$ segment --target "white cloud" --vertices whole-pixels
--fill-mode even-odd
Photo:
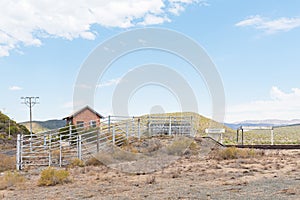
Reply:
[[[185,6],[196,3],[203,2],[198,0],[121,0],[92,0],[88,1],[80,0],[67,0],[63,1],[51,0],[42,0],[38,1],[34,0],[21,1],[1,0],[0,3],[0,57],[9,55],[10,51],[19,49],[23,46],[41,46],[43,38],[51,37],[55,38],[58,37],[70,40],[77,38],[81,38],[91,40],[95,39],[98,34],[91,29],[91,25],[96,24],[105,27],[112,27],[127,28],[139,25],[159,24],[170,21],[169,16],[180,11],[183,11]],[[173,7],[173,11],[169,10]]]
[[[191,4],[197,3],[199,5],[203,6],[207,6],[209,5],[206,0],[169,0],[169,3],[170,5],[168,9],[169,12],[175,15],[178,15],[185,10],[186,5]]]
[[[241,27],[252,27],[256,29],[262,30],[266,33],[269,34],[273,34],[273,33],[290,31],[291,30],[300,27],[300,17],[288,18],[284,17],[276,19],[271,20],[271,19],[261,17],[260,15],[255,15],[257,16],[251,16],[246,19],[235,24],[236,26]]]
[[[9,90],[14,91],[22,90],[24,88],[22,88],[18,86],[11,86],[10,85]]]
[[[116,78],[118,79],[112,79],[107,81],[103,83],[98,84],[97,87],[100,88],[107,87],[115,85],[117,85],[119,82],[120,84],[121,78]]]
[[[295,119],[300,119],[300,88],[292,88],[290,93],[286,93],[278,88],[278,87],[273,86],[270,91],[270,100],[265,100],[255,101],[229,107],[227,115],[227,121],[239,121],[255,119],[284,119],[288,120]]]

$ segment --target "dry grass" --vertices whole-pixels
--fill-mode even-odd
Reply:
[[[75,158],[71,160],[70,167],[84,167],[85,165],[85,163],[81,160],[77,158]]]
[[[218,150],[212,154],[212,157],[218,160],[228,160],[232,159],[247,158],[251,158],[256,157],[262,155],[256,151],[252,149],[241,149],[233,147],[230,147],[228,148]]]
[[[192,139],[183,137],[184,138],[179,138],[177,139],[171,144],[166,147],[167,154],[170,155],[174,155],[179,156],[183,155],[188,148],[189,148],[193,141]]]
[[[3,190],[8,188],[14,186],[18,185],[24,182],[25,180],[25,178],[23,176],[16,172],[6,172],[3,177],[0,177],[0,190]]]
[[[6,171],[9,170],[14,170],[16,165],[16,159],[13,155],[13,158],[12,156],[8,156],[3,154],[0,154],[0,172]]]
[[[68,171],[64,170],[57,170],[51,167],[49,167],[47,168],[41,172],[40,178],[38,181],[38,185],[41,186],[53,186],[58,184],[62,184],[70,182],[70,178],[69,177],[70,173]]]
[[[86,161],[85,164],[87,166],[99,166],[104,164],[97,159],[98,158],[92,157]]]

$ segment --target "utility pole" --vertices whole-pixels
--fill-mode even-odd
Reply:
[[[8,138],[10,138],[10,118],[8,119],[9,121],[8,120],[9,125],[9,134]]]
[[[37,104],[39,104],[39,97],[21,97],[22,101],[23,100],[22,104],[24,104],[28,106],[30,110],[30,137],[32,141],[32,107]]]

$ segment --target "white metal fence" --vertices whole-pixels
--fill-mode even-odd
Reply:
[[[109,116],[94,124],[85,124],[81,127],[77,127],[71,124],[65,127],[58,129],[34,134],[32,138],[28,135],[18,135],[17,142],[17,169],[20,170],[27,166],[57,166],[59,167],[67,165],[71,163],[73,159],[77,158],[81,160],[86,160],[101,150],[101,148],[106,148],[108,144],[120,146],[126,142],[130,136],[138,138],[144,137],[148,137],[159,134],[194,136],[193,121],[193,117],[167,117],[163,116],[135,117]]]

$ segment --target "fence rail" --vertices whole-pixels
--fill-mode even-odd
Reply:
[[[86,160],[110,144],[120,146],[122,145],[131,137],[141,138],[159,134],[176,135],[181,135],[194,136],[195,130],[193,130],[193,118],[191,117],[136,117],[108,116],[95,124],[91,124],[87,123],[80,127],[77,127],[71,124],[67,126],[58,129],[34,134],[32,138],[28,135],[18,135],[17,142],[17,162],[16,164],[17,170],[21,170],[27,166],[55,166],[59,167],[67,165],[71,163],[73,159],[77,158],[81,160]]]

